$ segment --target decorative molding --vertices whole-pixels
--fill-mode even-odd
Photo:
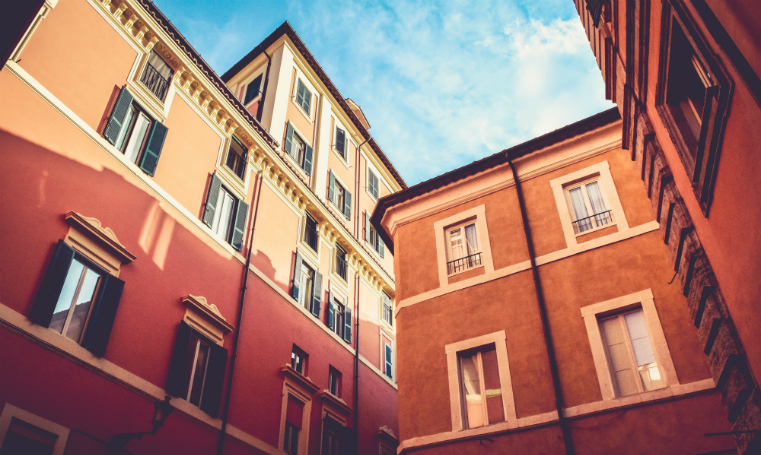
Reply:
[[[233,331],[235,327],[228,323],[222,315],[216,305],[208,303],[205,297],[188,294],[180,299],[187,309],[183,320],[194,329],[198,331],[220,346],[224,346],[224,334]]]
[[[310,396],[320,390],[319,386],[318,386],[307,377],[298,372],[289,365],[284,365],[281,369],[285,377],[290,379],[294,384],[298,386],[299,390],[304,394]]]
[[[346,404],[344,400],[335,396],[326,390],[324,390],[317,395],[323,401],[325,405],[329,406],[335,412],[333,413],[343,414],[344,418],[348,417],[353,411],[353,408]]]
[[[52,449],[51,455],[63,455],[65,451],[68,439],[70,433],[70,429],[55,423],[12,405],[6,401],[0,416],[0,442],[4,441],[12,420],[16,419],[46,431],[56,436],[56,439]]]
[[[129,263],[137,258],[127,250],[118,240],[114,232],[109,228],[103,227],[100,221],[95,218],[90,217],[86,217],[76,212],[72,211],[65,215],[66,221],[71,225],[85,230],[102,242],[108,247],[112,249],[113,253],[120,257],[123,263]]]

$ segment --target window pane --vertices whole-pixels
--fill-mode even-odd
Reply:
[[[584,201],[582,193],[581,188],[575,188],[569,191],[569,192],[574,212],[574,216],[577,221],[586,218],[588,215],[587,209]]]
[[[100,275],[92,270],[87,269],[83,283],[75,303],[74,311],[67,330],[66,336],[75,341],[79,342],[87,320],[88,315],[90,310],[91,304]]]
[[[468,255],[473,254],[478,251],[478,243],[475,223],[469,225],[465,227],[465,235],[467,243],[468,251]]]
[[[115,143],[115,147],[119,150],[121,150],[124,144],[127,135],[131,128],[130,127],[134,116],[136,112],[135,106],[131,106],[123,123],[118,137]]]
[[[483,416],[483,402],[478,367],[477,353],[473,355],[461,357],[461,373],[463,394],[466,408],[465,411],[469,428],[481,427],[485,424]]]
[[[637,381],[624,335],[620,319],[617,315],[616,317],[601,321],[601,326],[603,333],[611,371],[614,380],[618,391],[618,396],[625,396],[634,394],[639,392]]]
[[[164,60],[154,51],[152,51],[148,59],[148,63],[166,80],[170,78],[173,72],[170,66],[168,66]]]
[[[624,316],[626,323],[639,373],[641,379],[645,390],[652,390],[666,386],[663,381],[653,354],[652,347],[648,336],[643,314],[641,310],[636,312],[628,314]]]
[[[598,214],[607,211],[598,183],[599,182],[593,182],[586,185],[586,188],[594,214]]]
[[[199,339],[197,337],[193,336],[190,341],[186,355],[184,378],[185,378],[182,391],[180,396],[189,399],[189,392],[191,388],[191,382],[194,369],[195,361],[199,343]]]
[[[230,222],[234,201],[231,195],[222,188],[219,193],[216,212],[214,221],[212,225],[212,231],[227,238],[229,232]]]
[[[192,404],[200,405],[204,382],[206,369],[206,365],[209,351],[209,346],[205,343],[199,341],[199,345],[196,362],[194,367],[194,371],[191,390],[189,400]]]
[[[493,349],[488,351],[482,352],[482,361],[486,399],[488,423],[492,424],[505,421],[502,397],[501,384],[499,378],[498,364],[496,350]]]
[[[49,328],[61,334],[68,315],[68,314],[84,269],[84,265],[75,259],[74,259],[71,264],[60,295],[53,313]]]
[[[146,115],[141,112],[138,115],[131,135],[124,153],[128,160],[134,163],[137,161],[147,131],[151,121]]]
[[[462,241],[461,229],[457,228],[450,231],[450,238],[451,252],[452,256],[451,260],[454,260],[462,258],[466,256]]]

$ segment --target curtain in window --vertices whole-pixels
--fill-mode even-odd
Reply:
[[[470,255],[475,253],[478,249],[478,243],[475,224],[472,224],[465,227],[465,233],[467,244],[468,249],[467,254]]]
[[[479,427],[484,425],[483,408],[483,404],[477,360],[477,354],[461,358],[462,381],[463,391],[465,398],[467,412],[468,428],[472,428]]]
[[[631,342],[636,364],[645,390],[654,390],[665,386],[656,363],[648,335],[642,311],[626,314],[624,317]]]
[[[586,185],[587,192],[594,214],[598,214],[607,211],[598,183],[599,182],[593,182]]]
[[[588,215],[581,188],[575,188],[569,191],[569,192],[574,212],[575,218],[577,221],[587,217]]]

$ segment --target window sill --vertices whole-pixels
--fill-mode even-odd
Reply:
[[[310,126],[313,122],[313,121],[311,117],[296,100],[295,96],[291,98],[292,103],[293,103],[301,114],[307,119],[310,124]]]
[[[617,225],[618,224],[614,222],[605,225],[599,226],[593,229],[587,230],[583,232],[576,234],[575,233],[575,238],[579,238],[592,233],[612,227]]]
[[[294,369],[289,365],[284,365],[281,369],[284,375],[294,381],[304,391],[308,392],[308,395],[314,394],[320,390],[318,386],[307,377],[300,373]]]
[[[330,276],[334,278],[336,278],[335,282],[342,286],[343,290],[349,292],[347,291],[348,287],[348,269],[347,271],[347,278],[345,279],[338,274],[333,270],[331,270]],[[347,267],[348,268],[348,264]]]
[[[448,279],[464,273],[482,268],[485,266],[483,264],[478,266],[472,267],[456,272],[447,275]]]
[[[290,167],[295,171],[300,178],[308,184],[311,178],[311,175],[307,174],[306,170],[304,170],[302,166],[287,152],[283,149],[283,154],[291,165]]]
[[[166,121],[170,98],[175,91],[171,82],[168,88],[166,98],[168,99],[162,102],[141,82],[137,79],[133,80],[128,80],[127,84],[130,89],[130,92],[138,103],[142,107],[152,116],[157,120],[163,123]]]
[[[348,162],[348,158],[345,157],[341,155],[335,147],[335,146],[331,145],[331,149],[338,157],[341,162],[346,168],[348,171],[350,168],[350,166]],[[347,152],[348,155],[348,150]],[[348,145],[347,148],[348,149]]]
[[[248,103],[244,104],[245,109],[249,109],[252,105],[261,100],[262,96],[260,91],[260,94],[255,97],[250,101]]]
[[[342,218],[346,220],[346,221],[350,221],[351,218],[346,216],[343,211],[341,207],[340,209],[331,199],[328,199],[330,206],[340,214],[340,218]]]
[[[302,239],[297,246],[298,251],[312,261],[319,264],[319,252],[314,250]],[[319,243],[320,241],[318,237],[318,251],[319,249]],[[311,267],[312,267],[312,264],[307,264]]]

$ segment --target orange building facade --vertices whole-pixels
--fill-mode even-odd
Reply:
[[[398,445],[395,324],[391,310],[395,292],[393,256],[368,221],[378,199],[407,187],[369,132],[370,125],[357,104],[343,98],[290,25],[284,24],[251,53],[252,59],[220,79],[151,1],[48,0],[22,21],[28,25],[16,35],[0,74],[0,151],[3,155],[1,208],[15,217],[1,224],[0,347],[0,454],[198,453],[253,454],[391,454]],[[150,429],[154,411],[168,396],[172,414],[154,421],[154,435],[131,436]]]
[[[383,198],[372,217],[394,248],[397,275],[396,308],[398,358],[400,453],[461,454],[465,453],[568,454],[734,453],[736,449],[731,436],[705,436],[732,430],[722,407],[722,396],[694,328],[683,285],[673,279],[673,264],[664,253],[662,234],[667,225],[657,220],[629,151],[621,147],[622,121],[615,108]]]
[[[662,238],[667,245],[668,257],[689,304],[693,333],[705,351],[740,453],[761,453],[761,400],[756,373],[761,369],[761,314],[758,297],[761,293],[761,281],[756,278],[761,270],[761,239],[757,221],[761,216],[758,170],[761,160],[756,150],[761,134],[756,126],[761,116],[761,9],[752,2],[724,2],[709,0],[574,1],[605,82],[606,98],[616,103],[623,119],[623,148],[629,151],[657,219],[663,225]]]

